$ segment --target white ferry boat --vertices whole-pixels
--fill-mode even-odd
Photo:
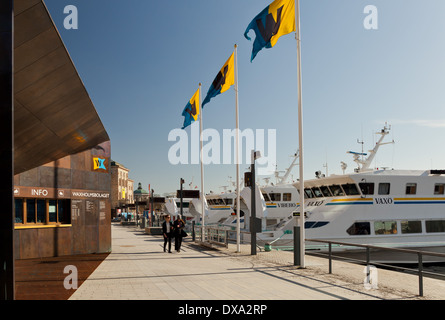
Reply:
[[[386,125],[379,133],[381,137],[365,161],[359,158],[368,154],[350,152],[358,165],[353,173],[326,177],[321,176],[304,182],[305,202],[305,239],[317,239],[359,244],[375,245],[384,247],[403,248],[439,252],[445,252],[445,170],[419,170],[369,169],[374,157],[384,138],[390,131]],[[391,251],[382,250],[379,254],[380,261],[396,263],[408,262],[408,260],[417,261],[417,257],[402,256]],[[281,237],[286,230],[291,230],[295,224],[295,218],[268,239]],[[305,249],[323,249],[324,244],[307,241]],[[343,246],[334,248],[338,251],[353,251],[354,247]],[[430,256],[424,257],[425,261],[444,261]],[[284,235],[288,238],[293,235]],[[299,189],[299,184],[294,185]]]
[[[181,202],[180,198],[179,198],[172,196],[171,197],[167,197],[165,200],[165,212],[174,217],[176,217],[181,214],[180,213]],[[183,198],[182,205],[182,209],[183,217],[188,221],[194,218],[190,211],[190,204],[193,199],[191,198]]]
[[[274,230],[288,221],[292,217],[292,213],[297,206],[299,195],[297,191],[292,184],[288,182],[292,169],[296,166],[296,161],[298,158],[298,153],[296,153],[292,162],[283,175],[279,175],[279,170],[275,172],[276,183],[270,183],[270,178],[267,178],[267,184],[259,187],[257,186],[256,213],[256,217],[262,219],[262,227],[263,231],[270,230]],[[225,190],[219,194],[206,194],[205,225],[215,225],[229,227],[235,229],[237,220],[236,215],[236,185],[233,181],[229,180],[229,186],[224,186]],[[249,223],[251,202],[250,187],[243,188],[241,184],[240,201],[240,219],[241,229],[249,230]],[[193,199],[190,204],[190,213],[195,216],[196,222],[201,222],[201,208],[202,204],[200,199]]]
[[[256,217],[262,219],[262,231],[275,230],[286,224],[292,217],[292,212],[297,208],[299,200],[299,195],[297,189],[288,181],[291,172],[294,167],[298,158],[298,153],[296,153],[290,166],[286,170],[284,175],[280,175],[278,170],[275,173],[276,183],[270,183],[270,178],[266,178],[266,185],[257,186]],[[249,223],[251,202],[250,187],[246,187],[241,191],[240,208],[240,220],[242,228],[249,230]],[[232,216],[221,224],[233,227],[236,225],[236,216]],[[236,212],[236,206],[232,208]],[[236,198],[234,203],[236,205]]]
[[[222,223],[228,218],[235,214],[236,192],[229,191],[218,194],[209,194],[205,196],[206,201],[205,216],[205,225],[217,225]],[[191,204],[191,212],[197,217],[197,221],[201,222],[201,205],[201,199],[194,199]]]

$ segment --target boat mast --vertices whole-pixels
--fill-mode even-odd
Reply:
[[[296,161],[298,158],[299,154],[298,150],[293,156],[294,158],[290,166],[286,170],[285,174],[283,176],[279,176],[277,170],[275,175],[277,179],[277,181],[276,185],[280,185],[285,184],[294,166],[296,166]]]
[[[368,170],[369,170],[371,164],[374,159],[377,152],[380,146],[387,144],[391,144],[394,143],[394,139],[390,142],[382,143],[382,142],[386,135],[388,135],[391,128],[385,123],[384,127],[381,131],[376,133],[376,134],[380,134],[381,136],[375,146],[372,150],[369,150],[369,156],[365,159],[367,160],[360,160],[358,156],[359,155],[363,155],[363,152],[360,154],[349,151],[348,153],[350,153],[354,154],[354,161],[359,164],[359,169],[358,167],[357,172]]]

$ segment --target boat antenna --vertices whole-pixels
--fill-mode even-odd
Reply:
[[[358,168],[354,170],[357,172],[369,170],[371,164],[380,146],[387,144],[391,144],[395,143],[394,140],[393,141],[384,143],[382,142],[386,135],[388,135],[391,128],[390,124],[389,127],[385,121],[385,127],[384,125],[383,129],[375,133],[380,135],[382,135],[381,136],[377,142],[372,150],[369,150],[369,155],[365,160],[361,160],[360,161],[359,156],[366,156],[367,154],[363,152],[361,153],[354,152],[352,151],[348,151],[347,153],[353,154],[354,160],[358,165]]]
[[[296,162],[299,156],[299,152],[297,149],[297,152],[293,155],[291,156],[294,157],[294,158],[290,166],[286,170],[284,175],[283,176],[279,176],[278,171],[275,171],[275,177],[277,178],[277,182],[276,185],[278,185],[285,184],[290,174],[293,167],[297,165]]]

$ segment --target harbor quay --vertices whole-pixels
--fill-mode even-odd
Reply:
[[[418,297],[418,278],[413,275],[378,268],[378,282],[374,287],[364,285],[364,266],[338,261],[333,261],[333,273],[329,275],[327,259],[306,255],[306,266],[303,270],[292,265],[292,252],[260,252],[256,255],[249,255],[250,245],[243,245],[240,253],[236,251],[236,245],[218,248],[212,248],[195,243],[189,236],[185,238],[180,252],[172,251],[173,253],[163,252],[163,236],[146,234],[143,230],[133,226],[124,226],[112,223],[112,251],[68,299],[73,300],[226,300],[234,302],[248,300],[439,300],[445,298],[445,281],[424,278],[424,297]]]

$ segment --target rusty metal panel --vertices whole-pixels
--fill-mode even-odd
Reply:
[[[56,242],[55,249],[55,256],[62,256],[71,255],[72,253],[72,243],[71,228],[65,227],[61,228],[55,228],[55,234],[54,238]]]
[[[37,257],[39,257],[38,240],[38,230],[36,229],[26,229],[24,230],[19,230],[20,234],[20,258],[23,259],[27,259]]]
[[[34,169],[29,170],[19,175],[19,185],[22,186],[29,186],[29,187],[38,185],[38,173],[39,169],[38,168],[34,168]]]
[[[98,210],[99,205],[98,200],[87,199],[86,201],[85,199],[85,225],[88,226],[97,226],[98,224],[99,212],[98,213],[99,209]]]
[[[20,236],[20,230],[14,230],[14,259],[21,259],[20,253],[21,255],[20,249],[21,245]]]
[[[48,257],[55,256],[55,251],[56,253],[55,246],[57,245],[57,241],[55,241],[54,236],[54,228],[42,228],[40,229],[36,229],[38,234],[38,240],[37,245],[39,252],[39,257]]]
[[[98,190],[111,192],[111,174],[99,173],[97,173],[98,179]]]
[[[80,199],[71,199],[71,213],[72,235],[72,248],[73,254],[85,253],[85,242],[84,235],[85,237],[84,228],[84,213],[85,201]]]
[[[63,168],[41,166],[43,167],[39,167],[39,186],[43,187],[54,188],[71,188],[71,170]]]
[[[72,246],[73,254],[77,254],[88,253],[86,249],[87,249],[85,235],[85,226],[79,226],[75,228],[73,226],[72,231]]]
[[[87,249],[87,253],[98,253],[99,251],[99,243],[98,238],[99,240],[98,231],[98,226],[96,225],[86,225],[85,228],[85,237]]]
[[[99,248],[98,248],[100,253],[111,252],[112,248],[111,229],[111,223],[109,224],[99,225]],[[108,216],[111,217],[111,215]]]

